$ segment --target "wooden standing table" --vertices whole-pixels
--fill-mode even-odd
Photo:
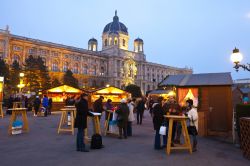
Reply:
[[[90,113],[94,116],[92,117],[91,117],[93,122],[94,132],[96,134],[100,134],[101,136],[101,129],[99,116],[103,115],[101,113],[91,112],[90,110]]]
[[[112,110],[106,110],[106,112],[108,115],[106,121],[105,119],[104,130],[104,135],[105,137],[108,131],[109,122],[111,114],[114,113]]]
[[[58,134],[63,131],[64,132],[71,132],[73,136],[74,134],[74,121],[76,114],[76,108],[74,107],[69,107],[71,108],[67,107],[69,108],[64,108],[60,109],[61,111],[62,112],[60,121],[58,129]],[[70,128],[63,128],[63,124],[64,125],[68,122],[67,115],[69,112],[70,114],[70,124],[71,122]]]
[[[0,102],[0,115],[3,119],[4,117],[3,106],[3,102]]]
[[[168,137],[166,151],[167,154],[169,155],[172,149],[173,150],[180,150],[185,149],[189,150],[190,154],[192,153],[192,149],[188,132],[187,128],[186,121],[188,118],[184,116],[165,115],[164,117],[170,120],[169,121]],[[182,126],[182,133],[184,137],[184,144],[181,146],[175,147],[171,147],[172,138],[172,134],[173,122],[175,121],[180,122]]]
[[[28,132],[29,130],[28,123],[27,114],[26,112],[27,108],[14,108],[10,109],[7,109],[12,111],[12,115],[11,116],[9,125],[8,130],[8,134],[11,135],[12,131],[12,125],[13,123],[16,119],[18,114],[21,114],[23,122],[23,126],[22,130],[25,132]]]

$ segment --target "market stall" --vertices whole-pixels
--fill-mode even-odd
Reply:
[[[51,97],[53,102],[52,107],[52,111],[57,111],[61,109],[65,104],[65,101],[67,97],[69,97],[79,95],[82,93],[82,90],[66,85],[62,85],[48,90],[43,94],[46,94],[50,99]]]
[[[157,89],[156,90],[152,90],[152,91],[148,93],[148,97],[151,99],[154,99],[152,100],[157,101],[158,97],[163,97],[164,99],[168,99],[169,96],[174,96],[176,95],[174,91],[171,90]]]
[[[126,98],[130,98],[131,96],[131,94],[121,89],[120,89],[112,86],[108,87],[101,88],[91,92],[91,103],[92,103],[96,100],[101,96],[105,97],[103,102],[105,102],[109,99],[111,99],[113,103],[120,103],[121,99]]]

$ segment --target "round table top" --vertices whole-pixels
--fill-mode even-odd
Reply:
[[[59,110],[63,111],[75,111],[77,109],[75,108],[63,108]]]
[[[11,108],[7,110],[18,111],[27,110],[27,108]]]
[[[172,119],[187,119],[189,118],[184,115],[178,115],[180,116],[176,115],[164,115],[165,118]]]
[[[66,108],[75,108],[75,106],[63,106]]]

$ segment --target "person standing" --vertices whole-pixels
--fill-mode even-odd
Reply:
[[[127,136],[127,127],[129,112],[129,108],[126,103],[126,99],[122,99],[121,102],[121,103],[118,107],[116,111],[117,115],[117,119],[118,123],[117,123],[119,130],[119,139],[123,139],[122,134],[126,140]]]
[[[37,114],[39,110],[41,102],[40,98],[38,97],[40,96],[36,96],[36,97],[33,104],[34,108],[35,111],[34,116],[37,116]]]
[[[128,101],[129,114],[128,118],[127,131],[127,136],[132,136],[132,123],[135,119],[134,114],[133,110],[134,112],[134,103],[130,98]]]
[[[102,96],[101,96],[94,102],[93,106],[94,112],[101,113],[104,111],[103,104],[104,97]],[[99,119],[101,119],[101,115],[100,114]]]
[[[161,127],[164,121],[164,114],[165,116],[164,110],[162,106],[163,97],[159,97],[158,100],[158,102],[153,104],[152,109],[153,122],[155,133],[155,139],[154,146],[155,150],[163,149],[161,148],[164,147],[165,147],[167,143],[167,138],[165,134],[163,137],[163,146],[161,147],[161,139],[159,131],[160,131],[160,127]]]
[[[189,99],[191,100],[187,100],[187,104],[190,109],[186,114],[188,116],[189,120],[189,126],[190,126],[194,127],[192,131],[193,132],[188,134],[192,135],[193,140],[193,144],[192,151],[195,152],[197,151],[197,145],[198,141],[197,143],[198,126],[198,118],[197,107],[196,109],[193,105],[193,100]]]
[[[140,99],[139,100],[136,108],[137,112],[137,124],[140,124],[141,126],[142,122],[143,115],[145,108],[145,103],[143,99],[142,98]]]
[[[89,152],[89,151],[86,147],[84,141],[84,131],[87,127],[87,117],[89,113],[87,112],[89,111],[88,104],[88,95],[84,93],[84,94],[81,95],[79,100],[76,104],[76,110],[77,110],[74,127],[77,128],[78,132],[77,131],[76,145],[77,151],[82,152]]]
[[[48,114],[51,115],[52,105],[53,102],[51,96],[48,101]]]
[[[174,97],[175,96],[170,96],[168,102],[164,104],[164,107],[163,105],[164,112],[165,112],[170,115],[179,115],[180,111],[180,107],[178,103],[176,101]],[[176,133],[177,122],[173,122],[172,135],[172,141],[171,146],[174,146],[174,142]],[[167,123],[168,125],[168,120]]]
[[[10,109],[14,108],[13,107],[13,105],[14,99],[12,95],[11,94],[8,100],[8,109],[7,108],[6,114],[7,114],[11,115],[12,113],[12,111],[11,110],[7,110]]]
[[[48,110],[49,102],[48,98],[45,94],[42,100],[42,105],[45,109],[44,117],[45,116],[46,117],[48,113]]]

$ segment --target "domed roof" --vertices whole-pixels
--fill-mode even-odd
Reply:
[[[122,33],[128,35],[128,31],[126,26],[123,23],[119,22],[119,17],[117,15],[117,11],[115,11],[115,16],[113,18],[113,22],[110,23],[106,25],[103,31],[103,33],[116,33],[114,34]]]
[[[89,39],[88,43],[89,41],[89,43],[92,42],[96,42],[97,44],[97,39],[93,38]]]
[[[138,37],[138,38],[133,41],[136,42],[142,42],[143,44],[143,40],[142,39]]]

